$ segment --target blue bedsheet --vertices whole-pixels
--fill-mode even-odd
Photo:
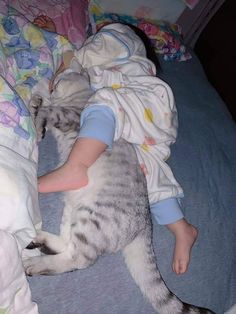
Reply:
[[[161,77],[168,82],[173,89],[179,113],[179,133],[177,142],[172,148],[172,155],[169,162],[177,179],[181,184],[184,190],[185,196],[182,202],[184,212],[189,221],[199,229],[199,237],[193,250],[191,263],[188,271],[185,275],[177,276],[171,271],[171,264],[174,238],[165,227],[154,224],[154,233],[153,237],[159,266],[164,279],[171,290],[186,302],[210,308],[218,314],[223,314],[236,300],[236,230],[235,226],[236,218],[236,127],[220,97],[208,82],[200,64],[197,58],[193,55],[193,59],[182,63],[163,63]],[[34,301],[38,302],[40,313],[45,314],[55,313],[60,314],[151,314],[155,312],[144,298],[132,279],[124,263],[122,255],[118,254],[101,257],[95,265],[86,270],[63,274],[53,277],[33,277],[29,279]],[[44,228],[54,232],[58,232],[62,205],[57,194],[42,195],[40,201],[44,223]],[[40,173],[44,173],[55,166],[57,159],[52,149],[55,143],[49,134],[40,146]]]

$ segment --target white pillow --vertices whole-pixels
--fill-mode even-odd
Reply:
[[[36,235],[36,229],[41,227],[41,219],[38,201],[37,182],[37,171],[38,149],[34,127],[29,113],[22,100],[16,94],[3,77],[0,76],[0,85],[1,89],[0,98],[0,229],[13,233],[17,241],[20,251],[26,247]],[[32,254],[29,250],[25,250],[31,255]]]
[[[20,250],[26,247],[36,235],[36,228],[40,228],[41,220],[38,203],[37,184],[37,166],[36,162],[25,158],[15,151],[3,146],[0,146],[0,221],[0,229],[5,230],[15,235]],[[1,137],[3,132],[0,132]]]

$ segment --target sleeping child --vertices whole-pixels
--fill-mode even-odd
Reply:
[[[89,100],[81,116],[81,123],[77,139],[66,163],[59,168],[38,178],[38,186],[39,192],[44,193],[79,189],[88,184],[87,170],[106,149],[112,149],[113,141],[123,138],[134,146],[140,165],[146,177],[151,212],[157,223],[164,225],[175,235],[175,246],[172,267],[175,274],[181,274],[187,271],[192,247],[197,237],[197,229],[185,219],[181,210],[179,198],[183,197],[183,192],[166,161],[170,155],[170,145],[176,141],[178,123],[177,118],[177,112],[173,95],[171,88],[156,76],[156,67],[146,56],[146,50],[142,41],[130,27],[123,24],[116,23],[105,26],[96,34],[88,38],[80,50],[63,54],[63,61],[51,82],[49,88],[53,90],[55,77],[61,72],[70,66],[71,62],[76,62],[88,72],[94,93]],[[55,32],[55,26],[51,19],[46,16],[39,16],[34,20],[34,24],[44,29]]]

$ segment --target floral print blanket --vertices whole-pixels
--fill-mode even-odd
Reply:
[[[10,145],[12,135],[17,136],[22,143],[31,142],[35,139],[34,132],[27,107],[31,94],[31,90],[36,83],[41,79],[45,77],[50,79],[61,61],[62,52],[73,49],[69,42],[65,38],[54,33],[41,30],[35,26],[20,13],[6,5],[1,5],[0,12],[0,132],[5,135],[8,140]],[[0,139],[0,144],[3,144],[1,139],[2,135]],[[3,145],[7,144],[5,140]]]

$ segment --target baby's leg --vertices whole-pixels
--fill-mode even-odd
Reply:
[[[173,271],[177,274],[182,274],[186,272],[187,271],[190,260],[191,250],[196,240],[198,233],[197,229],[192,225],[188,223],[185,219],[181,219],[176,222],[171,224],[167,224],[167,228],[174,234],[175,238],[175,246],[173,258],[172,267]]]
[[[80,188],[88,184],[87,170],[98,158],[113,141],[115,126],[115,122],[113,117],[107,116],[101,108],[103,107],[98,105],[99,109],[94,109],[94,105],[91,111],[88,111],[84,118],[80,129],[79,136],[74,145],[67,160],[64,165],[50,173],[39,178],[38,183],[39,192],[45,193],[62,191],[75,190]],[[104,134],[97,132],[102,129]]]
[[[43,193],[56,192],[63,191],[76,190],[88,184],[88,180],[87,171],[89,167],[93,164],[100,155],[106,148],[106,144],[95,139],[89,138],[79,138],[75,143],[70,154],[68,159],[64,165],[57,169],[43,176],[39,177],[38,182],[38,188],[39,192]]]
[[[172,198],[164,200],[151,204],[151,211],[155,219],[159,223],[157,224],[166,225],[169,230],[174,234],[175,238],[175,245],[173,257],[172,267],[173,271],[177,274],[182,274],[187,271],[190,260],[191,250],[193,245],[196,240],[198,232],[196,228],[185,220],[178,201],[176,198]]]

